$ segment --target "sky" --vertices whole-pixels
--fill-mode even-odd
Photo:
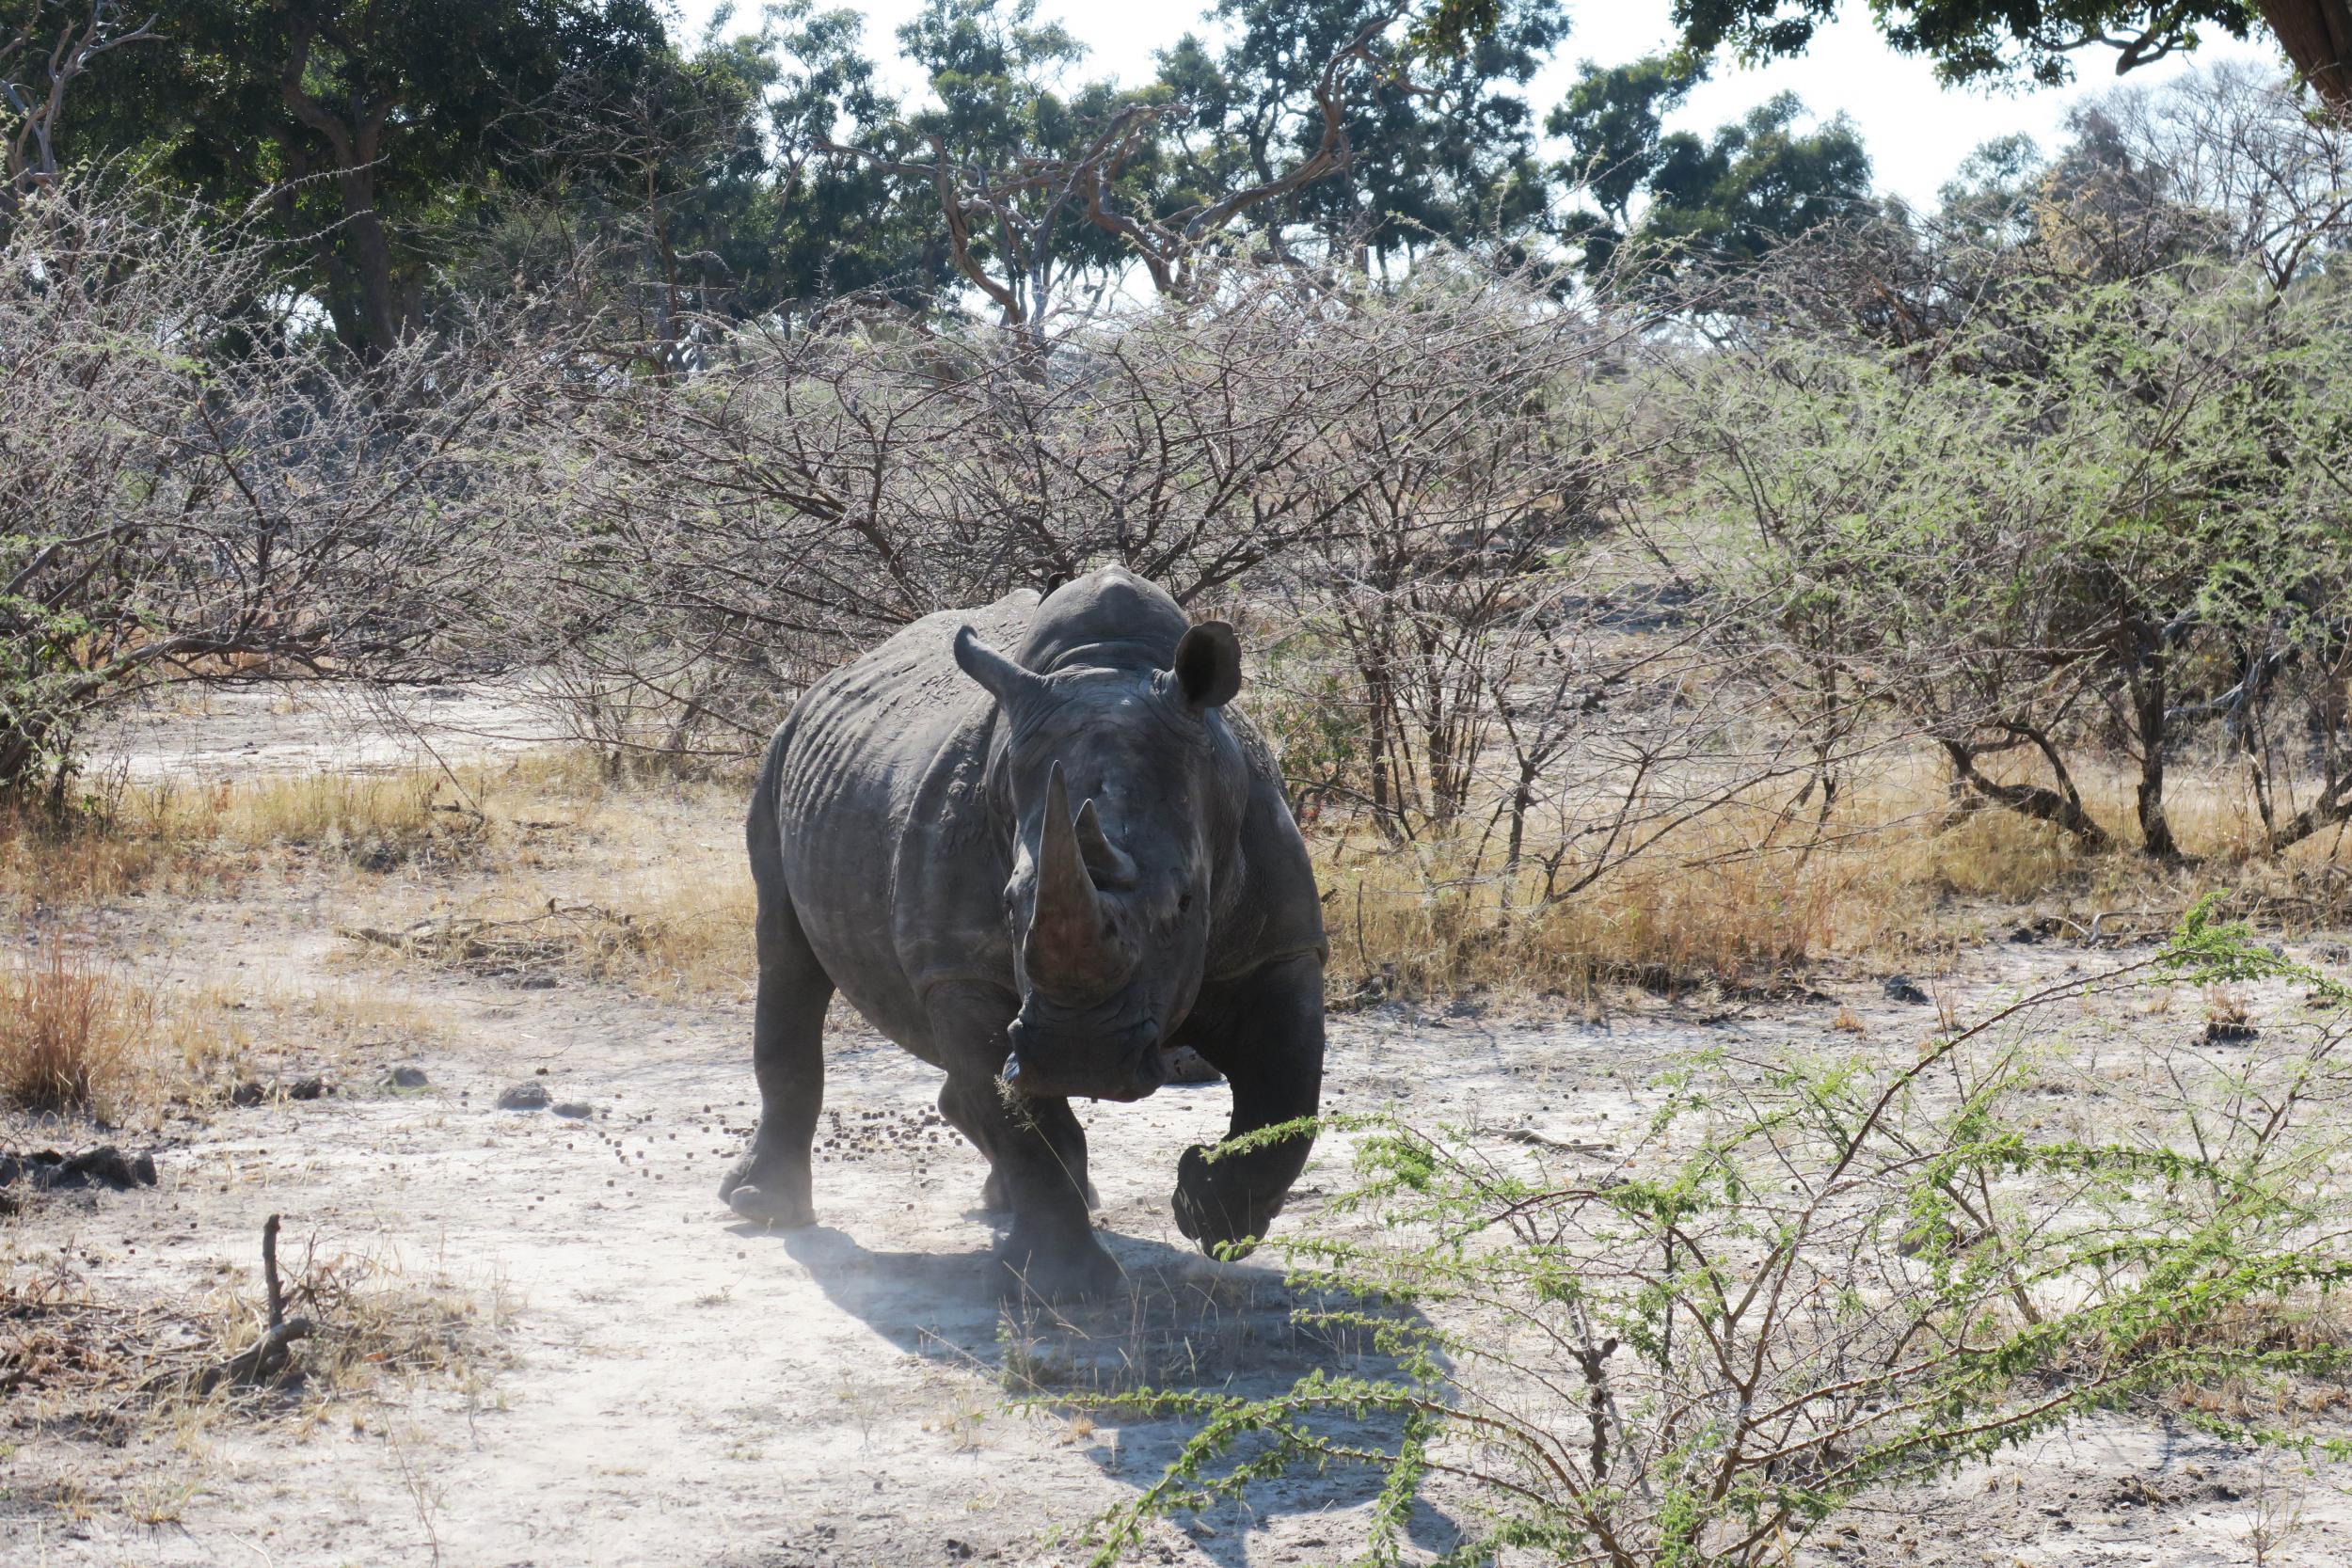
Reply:
[[[2051,151],[2063,143],[2066,115],[2074,103],[2113,87],[2112,51],[2086,49],[2079,57],[2077,83],[2066,87],[2026,92],[1940,87],[1926,61],[1899,55],[1887,48],[1869,23],[1867,5],[1849,0],[1838,21],[1820,32],[1806,55],[1755,69],[1723,59],[1668,128],[1708,132],[1783,91],[1795,91],[1821,119],[1841,112],[1852,119],[1870,155],[1879,190],[1926,206],[1976,146],[2022,130]],[[1188,30],[1212,31],[1191,4],[1153,5],[1123,0],[1040,0],[1040,15],[1060,22],[1090,50],[1075,75],[1081,80],[1108,75],[1132,84],[1153,74],[1154,54]],[[1585,59],[1608,67],[1663,48],[1671,38],[1670,0],[1566,0],[1572,33],[1530,90],[1538,118],[1562,97]],[[875,0],[848,7],[866,14],[867,50],[885,61],[885,79],[903,97],[920,92],[920,77],[896,59],[896,30],[917,8],[920,0]],[[2209,37],[2192,60],[2178,56],[2131,73],[2126,82],[2153,86],[2226,58],[2278,68],[2280,56],[2265,38],[2245,42]],[[698,29],[719,0],[678,0],[685,22]],[[739,16],[756,8],[747,0]],[[844,0],[818,0],[829,8]]]

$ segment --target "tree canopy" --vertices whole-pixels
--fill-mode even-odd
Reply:
[[[1724,52],[1763,58],[1808,47],[1837,0],[1677,0],[1680,47],[1624,65],[1586,68],[1556,103],[1533,97],[1537,71],[1572,35],[1564,0],[1219,0],[1194,31],[1175,32],[1148,81],[1116,83],[1089,70],[1082,43],[1026,0],[928,0],[891,40],[866,37],[859,15],[793,0],[743,21],[725,8],[693,36],[642,0],[178,0],[145,28],[110,0],[0,0],[0,73],[21,107],[0,121],[12,192],[57,163],[125,160],[228,209],[260,208],[320,319],[359,357],[377,360],[437,319],[443,292],[494,277],[545,277],[627,297],[645,359],[675,369],[697,355],[690,319],[791,317],[821,300],[857,294],[911,312],[976,307],[1040,339],[1125,288],[1195,293],[1225,261],[1254,253],[1292,265],[1394,274],[1433,246],[1466,246],[1572,266],[1588,284],[1653,284],[1747,267],[1794,236],[1873,214],[1868,154],[1852,125],[1783,96],[1711,131],[1675,122]],[[2201,30],[2242,36],[2272,13],[2229,0],[2138,9],[2113,0],[1921,0],[1875,11],[1894,46],[1931,55],[1950,79],[2063,79],[2085,51],[2111,45],[2124,67],[2194,45]],[[2010,169],[2005,196],[1979,193],[1984,222],[2037,199],[2035,182],[2077,179],[2064,161]],[[905,101],[885,88],[881,49],[894,46],[924,85]]]

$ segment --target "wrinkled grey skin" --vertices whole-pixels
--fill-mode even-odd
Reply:
[[[931,615],[807,691],[771,742],[746,829],[758,901],[759,979],[753,1050],[763,1111],[753,1143],[720,1192],[740,1216],[783,1227],[814,1223],[809,1151],[822,1100],[821,1021],[836,988],[894,1041],[946,1072],[941,1111],[991,1162],[983,1205],[1011,1210],[1004,1286],[1057,1297],[1094,1295],[1115,1283],[1118,1269],[1091,1233],[1085,1139],[1069,1098],[1136,1100],[1160,1086],[1164,1050],[1189,1044],[1228,1077],[1233,1099],[1229,1136],[1314,1113],[1324,1049],[1321,908],[1305,849],[1262,743],[1224,705],[1240,685],[1239,648],[1222,622],[1193,627],[1165,592],[1113,567],[1067,584],[1041,601],[1024,591],[979,610]],[[1310,1139],[1298,1137],[1211,1164],[1196,1145],[1181,1158],[1172,1206],[1180,1227],[1205,1250],[1263,1234],[1306,1160]]]

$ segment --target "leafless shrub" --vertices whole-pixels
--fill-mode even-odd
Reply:
[[[2284,287],[2352,235],[2352,136],[2331,117],[2315,114],[2291,79],[2280,73],[2236,62],[2223,62],[2157,88],[2118,87],[2091,111],[2119,148],[2159,181],[2175,210],[2210,214],[2212,242],[2228,256],[2258,263],[2274,287]]]
[[[56,137],[72,85],[101,56],[121,46],[156,40],[152,16],[140,23],[117,0],[90,0],[79,5],[48,0],[10,24],[0,24],[0,218],[14,214],[29,196],[54,183],[59,176]]]
[[[1295,549],[1359,529],[1382,486],[1443,484],[1442,462],[1474,456],[1395,440],[1385,453],[1367,441],[1366,408],[1404,411],[1434,380],[1423,353],[1432,331],[1468,341],[1488,327],[1422,319],[1430,299],[1343,301],[1279,271],[1235,277],[1213,301],[1165,307],[1071,337],[1041,371],[1019,331],[980,328],[936,334],[840,309],[811,334],[739,334],[711,371],[684,384],[580,383],[548,449],[563,500],[538,539],[540,576],[558,586],[531,635],[551,649],[582,727],[687,751],[701,732],[738,751],[772,723],[785,693],[866,643],[930,610],[989,600],[1018,585],[1043,587],[1105,561],[1124,562],[1190,603],[1223,594]],[[1534,559],[1544,496],[1534,490],[1447,546],[1467,560],[1507,537],[1521,562]],[[1473,377],[1492,368],[1457,356],[1450,373]]]
[[[0,509],[25,523],[0,540],[0,789],[29,790],[45,777],[61,796],[76,734],[94,715],[167,686],[334,674],[377,681],[434,679],[447,673],[456,633],[488,619],[509,557],[496,540],[516,493],[485,440],[507,418],[518,388],[564,361],[525,321],[479,319],[437,339],[415,341],[364,370],[343,358],[271,272],[266,249],[219,214],[90,180],[50,191],[0,235]]]

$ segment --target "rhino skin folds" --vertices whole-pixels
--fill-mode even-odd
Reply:
[[[982,1202],[1010,1211],[1000,1287],[1058,1298],[1095,1295],[1116,1285],[1120,1270],[1091,1231],[1085,1140],[1069,1099],[1140,1100],[1165,1082],[1167,1053],[1189,1045],[1226,1076],[1233,1095],[1230,1136],[1315,1113],[1325,1049],[1321,974],[1327,950],[1310,861],[1265,748],[1231,703],[1243,684],[1238,640],[1223,622],[1192,623],[1163,590],[1116,566],[1073,580],[1043,598],[1024,590],[977,610],[932,614],[810,689],[771,738],[752,802],[746,835],[758,898],[754,1061],[763,1109],[751,1147],[722,1185],[721,1197],[746,1220],[785,1227],[814,1223],[809,1149],[822,1101],[821,1022],[835,990],[900,1046],[946,1072],[940,1108],[991,1163]],[[1235,1256],[1263,1235],[1304,1164],[1312,1139],[1301,1134],[1222,1160],[1196,1144],[1180,1159],[1172,1207],[1180,1228],[1205,1251]]]

